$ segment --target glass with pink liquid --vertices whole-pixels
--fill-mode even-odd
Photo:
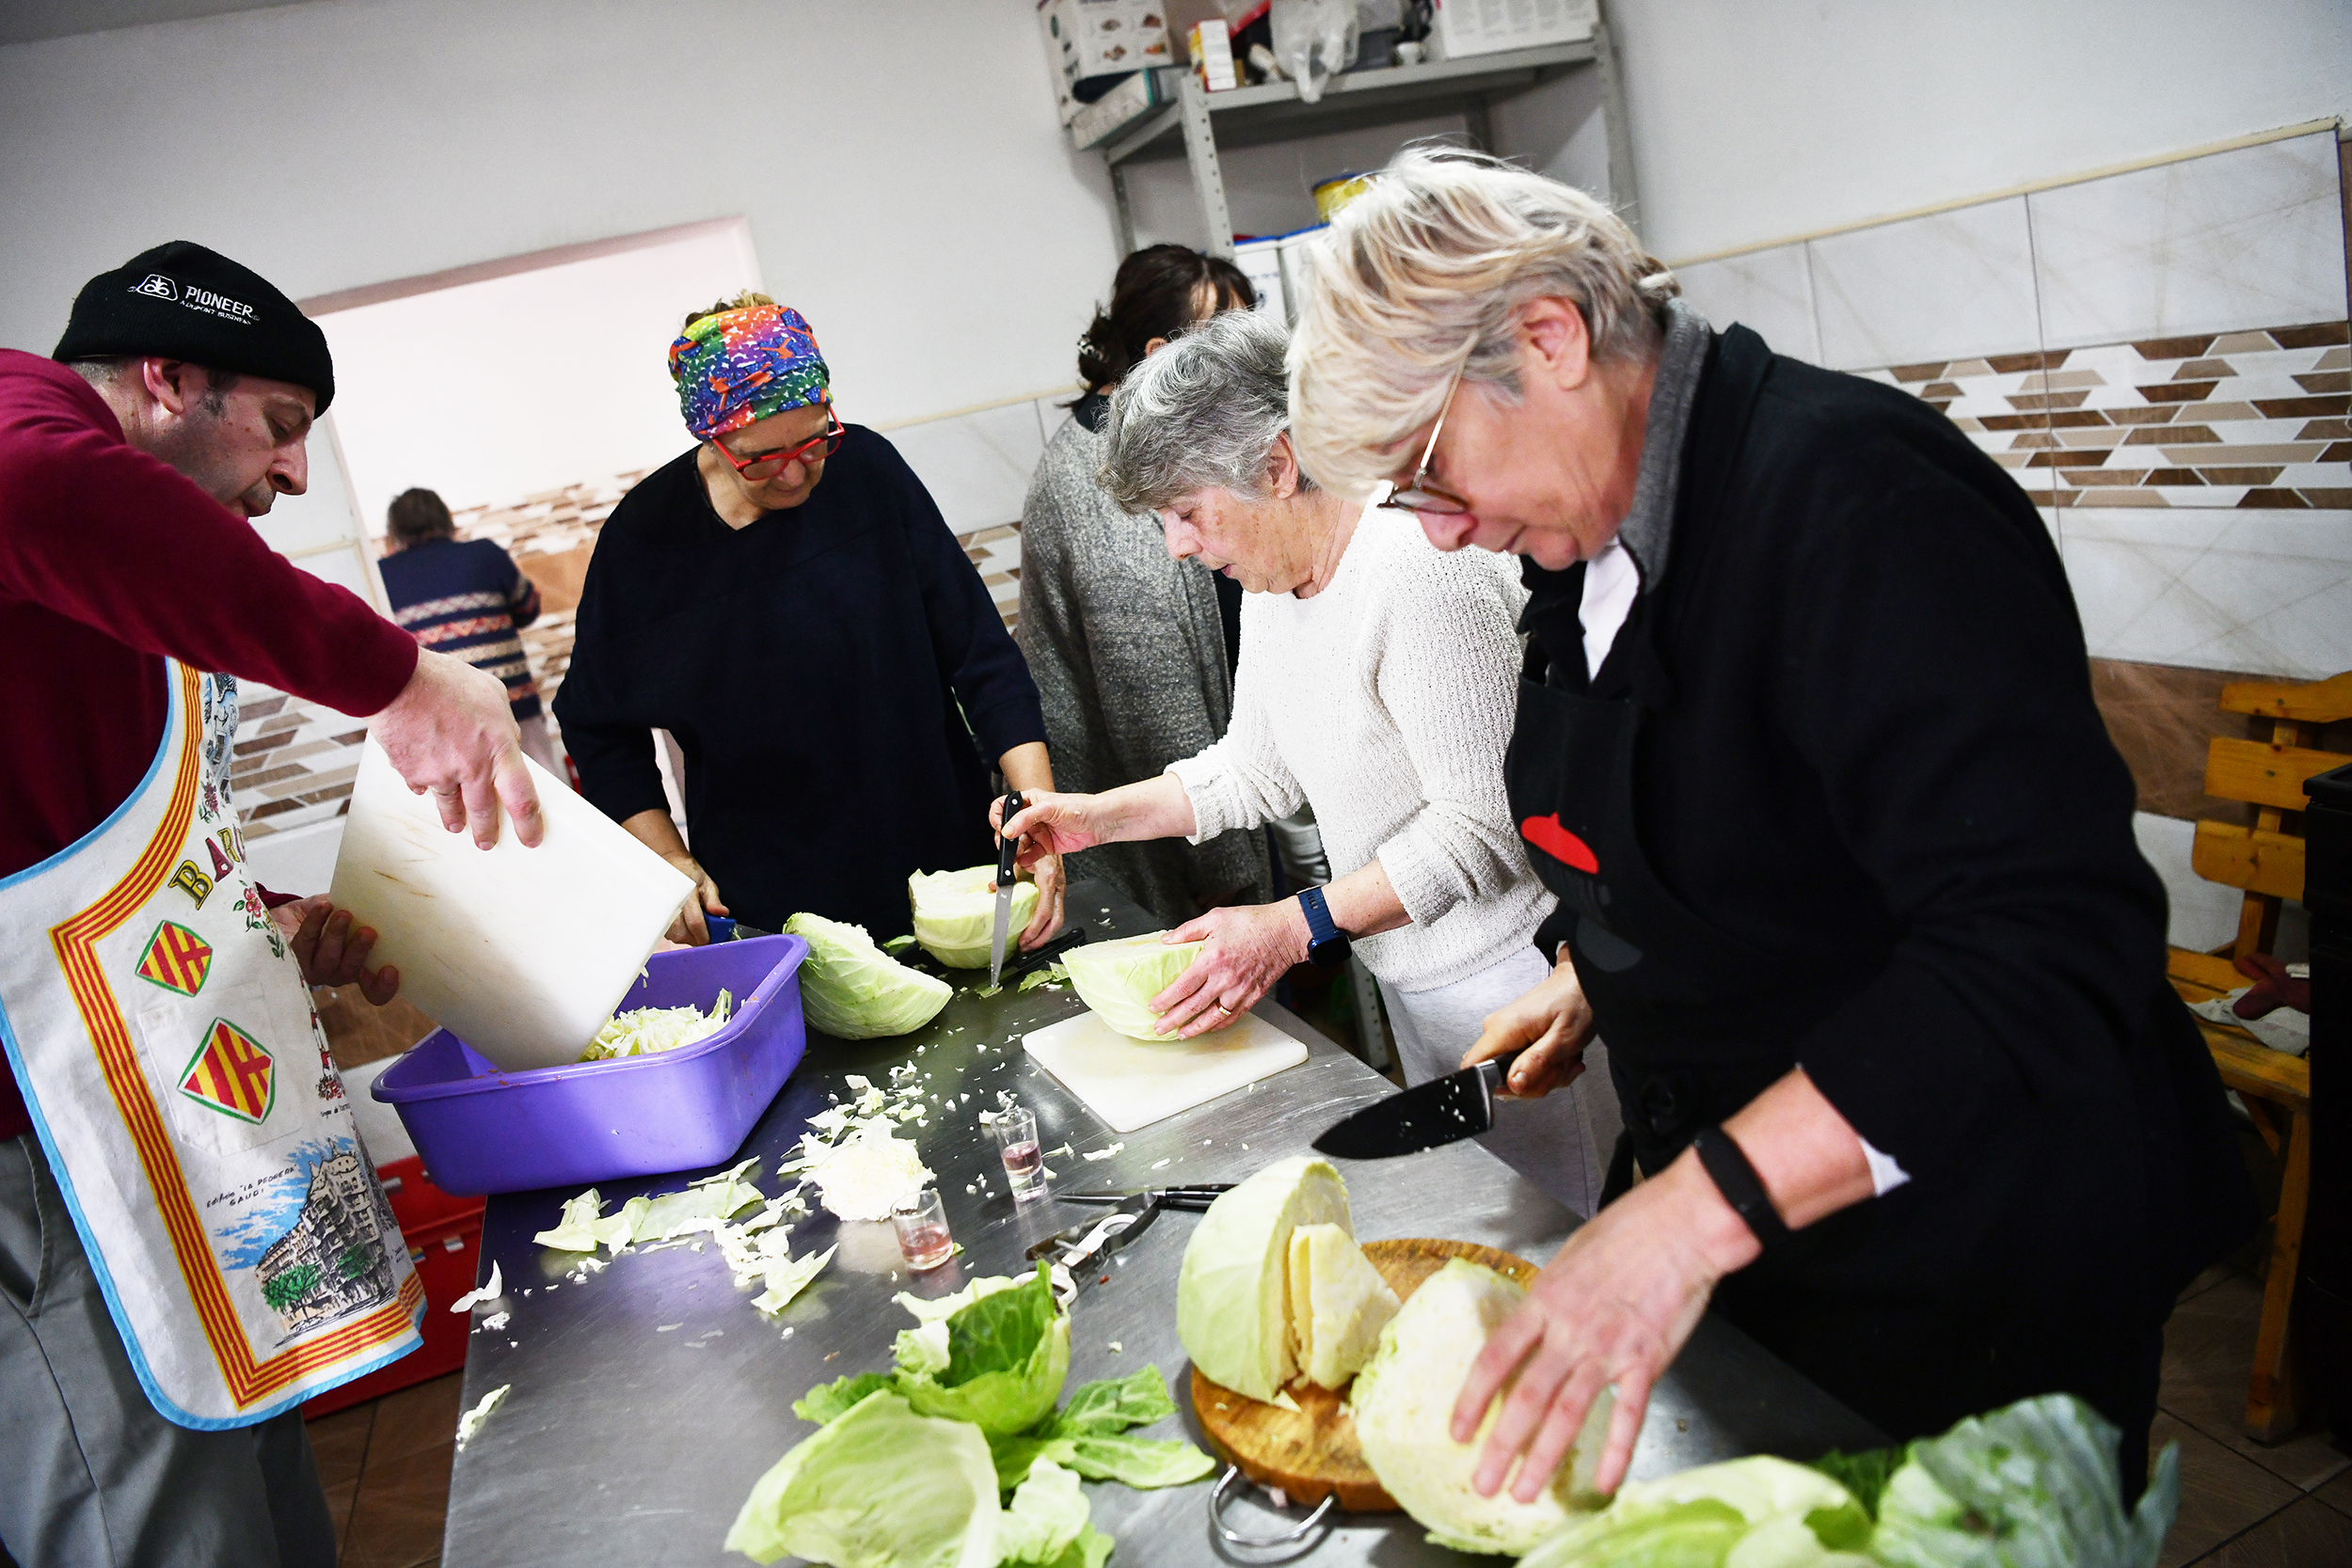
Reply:
[[[1041,1143],[1035,1117],[1028,1109],[1009,1104],[998,1112],[992,1124],[1010,1191],[1017,1204],[1047,1196]]]
[[[902,1256],[910,1267],[919,1273],[944,1264],[955,1251],[938,1190],[927,1187],[893,1208],[892,1221]]]

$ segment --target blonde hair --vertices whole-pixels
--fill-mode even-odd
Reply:
[[[1636,358],[1656,353],[1666,301],[1680,292],[1671,272],[1644,252],[1629,229],[1602,203],[1576,188],[1489,157],[1445,147],[1415,146],[1404,150],[1335,216],[1327,232],[1307,247],[1305,296],[1288,354],[1293,438],[1301,466],[1327,488],[1359,497],[1398,468],[1399,456],[1387,450],[1436,418],[1454,372],[1518,399],[1518,312],[1534,298],[1566,297],[1581,307],[1597,359]]]

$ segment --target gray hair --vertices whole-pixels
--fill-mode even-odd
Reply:
[[[1478,153],[1418,145],[1404,151],[1335,216],[1327,234],[1305,246],[1306,287],[1290,364],[1292,398],[1300,414],[1294,440],[1303,465],[1329,487],[1359,495],[1396,468],[1395,444],[1435,419],[1455,374],[1518,401],[1518,313],[1534,298],[1564,297],[1576,302],[1585,320],[1595,360],[1638,360],[1657,354],[1667,301],[1680,292],[1671,271],[1645,254],[1631,232],[1602,202],[1564,183]]]
[[[1098,482],[1124,510],[1137,514],[1155,512],[1198,490],[1216,486],[1251,499],[1264,499],[1266,460],[1289,424],[1288,333],[1275,319],[1252,309],[1216,314],[1130,369],[1112,399]]]

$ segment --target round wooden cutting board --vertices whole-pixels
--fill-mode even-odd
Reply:
[[[1189,1386],[1196,1415],[1213,1448],[1259,1485],[1279,1488],[1293,1503],[1312,1505],[1336,1491],[1341,1508],[1352,1513],[1397,1512],[1397,1508],[1366,1464],[1340,1395],[1298,1378],[1287,1391],[1300,1408],[1295,1412],[1243,1396],[1209,1380],[1195,1366]],[[1536,1266],[1509,1253],[1473,1243],[1417,1238],[1363,1243],[1364,1254],[1401,1298],[1407,1297],[1450,1259],[1459,1257],[1489,1267],[1524,1285],[1536,1274]]]

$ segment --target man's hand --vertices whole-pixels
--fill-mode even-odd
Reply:
[[[712,878],[682,848],[662,853],[664,859],[693,880],[695,893],[685,901],[665,937],[668,941],[689,946],[707,945],[710,940],[705,913],[723,916],[730,914]]]
[[[1510,1069],[1505,1090],[1513,1098],[1535,1099],[1570,1083],[1585,1069],[1581,1054],[1595,1034],[1594,1017],[1569,958],[1564,953],[1551,974],[1540,986],[1485,1018],[1482,1035],[1459,1063],[1464,1069],[1519,1049],[1521,1053]]]
[[[313,986],[336,987],[356,982],[370,1004],[380,1006],[391,1000],[399,986],[398,969],[389,966],[371,972],[364,963],[379,935],[374,929],[361,926],[355,930],[351,912],[334,908],[326,895],[315,895],[278,906],[270,911],[271,920],[285,936],[298,962],[305,983]]]
[[[539,800],[523,761],[518,734],[502,683],[459,659],[421,648],[416,669],[398,697],[368,724],[400,775],[417,794],[431,793],[444,826],[453,833],[470,826],[475,844],[486,850],[498,842],[501,803],[524,846],[537,847],[545,832]]]

